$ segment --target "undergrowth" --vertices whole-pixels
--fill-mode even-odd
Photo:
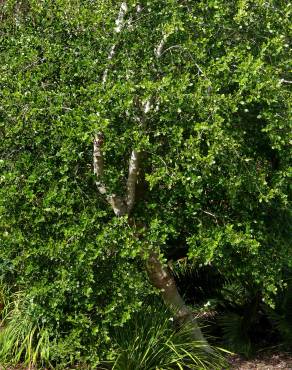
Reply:
[[[6,366],[15,365],[20,363],[26,366],[31,366],[42,365],[50,366],[50,343],[48,331],[34,323],[32,319],[28,314],[25,307],[27,302],[23,293],[14,293],[9,296],[9,291],[6,295],[2,294],[3,298],[5,295],[5,304],[1,313],[0,342],[0,362],[2,366]]]
[[[143,309],[135,314],[123,327],[116,327],[109,333],[110,339],[114,349],[109,352],[107,359],[93,369],[132,370],[152,370],[187,369],[191,370],[200,369],[222,369],[226,363],[222,351],[213,347],[213,353],[206,352],[206,344],[192,340],[190,327],[175,328],[171,315],[162,303],[155,300],[144,304]],[[65,369],[67,365],[61,365],[56,363],[55,353],[57,341],[51,339],[51,333],[43,327],[37,325],[29,314],[29,305],[23,293],[15,293],[10,295],[2,312],[0,336],[0,365],[5,366],[13,366],[21,364],[34,369]],[[90,364],[82,363],[76,364],[72,363],[73,368],[91,369]]]
[[[283,272],[284,284],[278,290],[274,297],[274,306],[269,305],[263,301],[260,288],[248,280],[243,284],[227,279],[211,266],[202,268],[184,258],[184,260],[173,263],[172,270],[179,287],[183,287],[182,291],[186,292],[185,300],[192,303],[196,300],[196,311],[208,319],[208,330],[212,335],[217,337],[222,346],[233,352],[250,358],[259,350],[273,346],[279,346],[283,349],[291,350],[292,342],[292,285],[291,270]]]
[[[162,304],[153,304],[146,306],[143,312],[138,312],[124,328],[116,328],[113,337],[116,343],[116,354],[115,358],[107,363],[114,370],[153,370],[158,369],[162,370],[175,369],[222,369],[226,364],[223,354],[219,349],[213,348],[213,353],[206,352],[205,344],[194,340],[191,335],[191,331],[189,327],[185,327],[175,330],[170,313],[165,308]]]

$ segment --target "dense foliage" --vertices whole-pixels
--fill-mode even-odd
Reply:
[[[117,1],[63,0],[9,0],[1,2],[0,49],[0,244],[0,272],[2,281],[14,288],[24,290],[29,303],[25,308],[32,322],[45,327],[56,342],[54,353],[57,362],[60,358],[95,361],[111,351],[111,327],[123,325],[141,307],[144,297],[153,292],[145,274],[140,252],[146,245],[160,248],[166,259],[186,256],[198,265],[211,265],[227,278],[246,289],[251,286],[261,293],[261,298],[272,304],[274,295],[282,283],[282,273],[292,266],[290,189],[291,133],[288,29],[292,6],[285,0],[210,0],[206,1],[174,0],[129,1],[125,27],[118,34],[114,29],[120,5]],[[126,217],[117,218],[97,191],[92,166],[92,137],[97,130],[102,130],[105,137],[105,181],[116,194],[123,191],[131,149],[135,148],[143,152],[143,165],[132,225]],[[141,126],[141,107],[148,102],[150,107]],[[116,53],[109,58],[113,45]],[[108,80],[102,82],[106,70]]]

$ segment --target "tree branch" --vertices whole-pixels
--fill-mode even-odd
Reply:
[[[104,163],[103,159],[102,150],[101,149],[104,141],[104,137],[102,133],[100,132],[95,135],[93,143],[93,160],[94,174],[95,174],[97,178],[96,183],[98,189],[101,194],[106,194],[107,192],[105,185],[100,180],[100,179],[103,175],[104,169]]]
[[[123,198],[118,196],[114,194],[109,194],[105,184],[101,181],[104,171],[104,163],[102,151],[102,147],[104,142],[104,135],[100,132],[95,135],[93,143],[93,159],[94,173],[96,176],[96,184],[99,191],[102,195],[105,195],[108,202],[111,206],[116,216],[122,216],[128,213],[128,208]]]
[[[121,32],[124,26],[125,22],[125,16],[128,10],[128,7],[126,2],[122,2],[120,7],[119,14],[115,22],[116,26],[114,29],[117,34]],[[110,51],[107,58],[109,62],[112,60],[115,54],[116,48],[116,44],[113,44],[111,47]],[[102,79],[102,85],[106,84],[108,73],[109,68],[107,67],[104,71]]]
[[[169,47],[168,48],[161,52],[160,56],[161,56],[167,52],[173,49],[178,49],[176,48],[181,49],[182,49],[182,46],[180,45],[173,45]]]
[[[282,78],[280,81],[280,83],[283,83],[292,84],[292,81],[288,80]]]
[[[155,50],[155,54],[157,58],[160,58],[163,52],[163,49],[168,37],[168,34],[164,34],[163,37]]]
[[[120,8],[118,17],[115,22],[116,24],[115,31],[116,33],[120,33],[123,27],[125,22],[124,19],[126,12],[127,14],[128,8],[127,4],[126,2],[122,2]]]
[[[139,172],[140,164],[140,154],[137,150],[133,150],[131,154],[130,160],[129,163],[129,169],[127,183],[127,198],[126,202],[128,210],[128,213],[130,213],[135,203],[136,189],[137,180]]]
[[[127,194],[125,199],[114,194],[109,194],[105,184],[101,181],[104,171],[104,163],[102,151],[102,147],[104,142],[104,135],[100,132],[95,135],[93,143],[93,161],[94,173],[96,176],[96,184],[100,194],[105,195],[108,202],[111,206],[114,212],[118,216],[122,216],[130,213],[135,203],[136,189],[136,185],[139,172],[139,165],[140,153],[135,150],[132,151],[129,163],[129,169],[127,183]]]

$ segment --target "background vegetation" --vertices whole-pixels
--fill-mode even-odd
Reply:
[[[230,350],[250,354],[257,340],[252,332],[256,322],[270,333],[272,342],[280,340],[291,346],[291,277],[292,259],[291,236],[291,101],[289,69],[289,33],[292,4],[283,0],[143,1],[127,1],[128,9],[122,31],[116,32],[115,27],[121,4],[115,1],[65,0],[5,0],[0,5],[0,273],[5,298],[3,316],[4,330],[0,330],[0,360],[6,363],[26,360],[64,368],[65,364],[88,363],[92,366],[104,361],[122,369],[119,361],[131,361],[123,353],[134,345],[125,341],[121,350],[117,347],[116,330],[129,326],[133,332],[137,315],[145,315],[146,326],[150,316],[145,301],[159,292],[149,283],[141,253],[147,247],[158,249],[162,261],[172,266],[181,293],[196,312],[216,311],[215,335],[221,336]],[[92,143],[94,134],[100,130],[104,133],[105,179],[111,191],[119,194],[124,191],[123,183],[127,176],[129,155],[133,147],[144,153],[136,201],[131,221],[126,217],[117,218],[96,188],[92,164]],[[178,339],[165,328],[165,315],[156,325],[162,325],[167,342],[168,360],[181,353],[172,350]],[[144,119],[140,108],[148,102],[149,110]],[[146,127],[137,123],[141,118],[146,120]],[[114,44],[115,55],[108,57]],[[186,340],[186,353],[191,353]],[[102,82],[106,70],[108,80]],[[187,354],[181,361],[190,361]]]

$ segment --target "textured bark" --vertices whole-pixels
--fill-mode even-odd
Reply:
[[[102,180],[103,175],[104,171],[104,163],[102,149],[104,138],[103,133],[99,133],[95,135],[93,143],[93,162],[94,172],[96,176],[96,184],[99,191],[102,195],[105,195],[108,202],[111,206],[116,216],[122,216],[128,213],[128,208],[126,203],[124,199],[114,194],[109,194],[106,186]]]
[[[106,194],[107,192],[105,185],[102,181],[101,179],[103,175],[104,169],[104,164],[102,152],[101,150],[103,143],[104,138],[102,133],[97,133],[94,138],[93,145],[93,163],[94,173],[96,176],[96,182],[95,180],[98,189],[101,194]]]
[[[168,268],[163,265],[159,258],[158,253],[151,251],[147,263],[147,270],[149,278],[154,287],[160,290],[163,299],[165,303],[170,309],[174,314],[176,321],[181,325],[186,325],[190,326],[192,335],[195,340],[200,342],[205,345],[206,351],[211,352],[213,351],[211,349],[198,326],[197,321],[194,317],[192,311],[188,308],[183,299],[179,293],[174,279],[171,273]]]
[[[155,50],[155,54],[157,58],[160,58],[163,52],[163,49],[168,37],[168,35],[166,34],[164,34],[163,37]]]
[[[125,16],[128,11],[128,7],[126,2],[122,2],[120,6],[119,14],[115,22],[116,23],[116,27],[114,29],[115,33],[119,34],[122,30],[125,24]],[[108,55],[108,61],[110,62],[113,58],[115,54],[116,50],[116,44],[113,44]],[[108,75],[109,67],[106,67],[103,74],[102,79],[102,84],[105,85]]]
[[[130,213],[135,203],[136,193],[136,186],[139,172],[140,160],[140,154],[137,150],[133,150],[131,154],[130,160],[129,163],[129,169],[127,183],[127,198],[126,202],[128,210],[128,213]]]

